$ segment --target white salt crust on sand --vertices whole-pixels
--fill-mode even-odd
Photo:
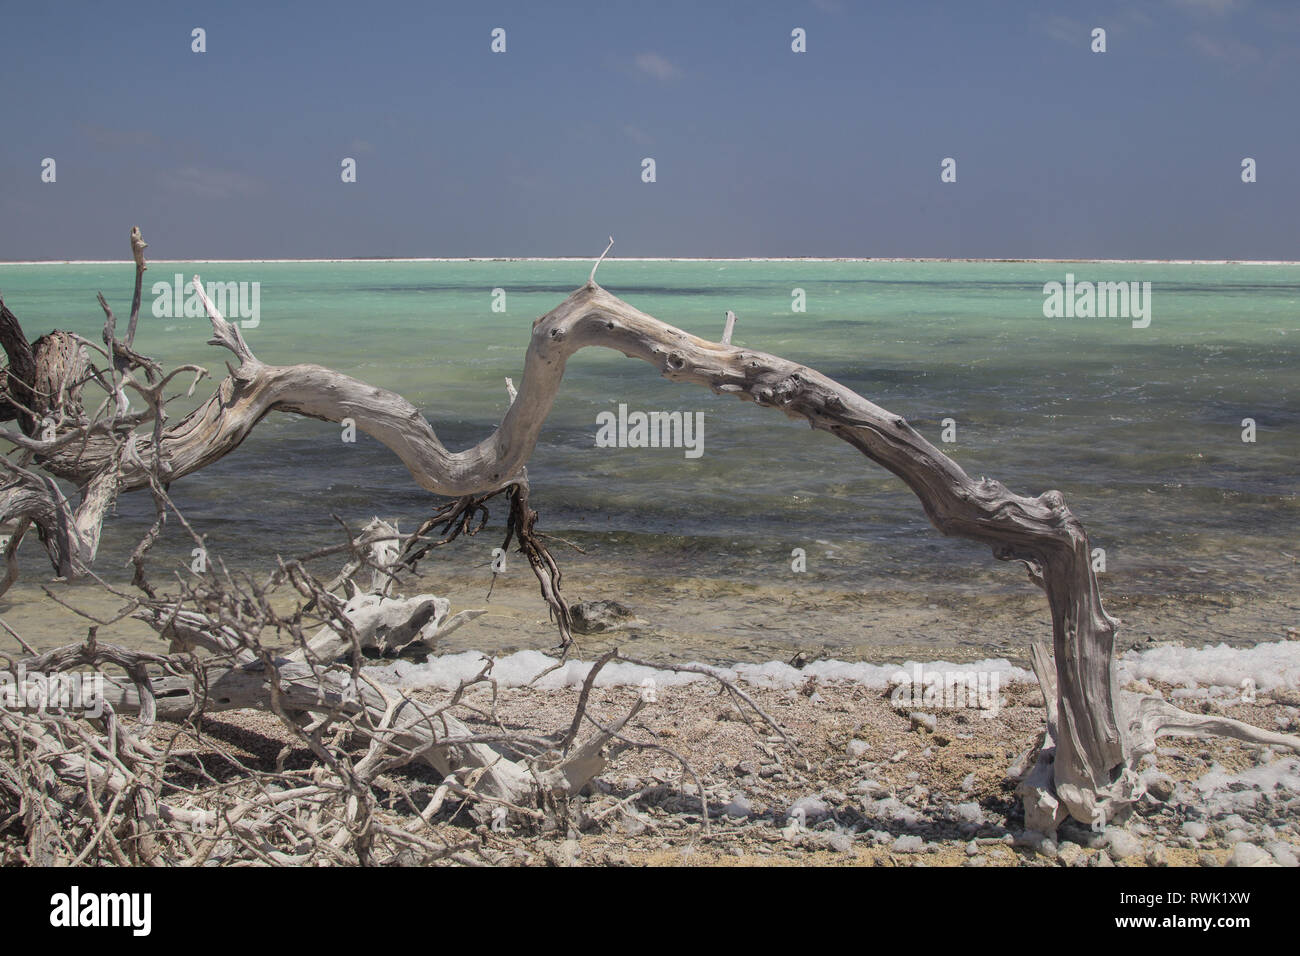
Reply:
[[[1236,692],[1248,681],[1260,692],[1300,687],[1300,642],[1270,642],[1247,648],[1233,648],[1223,644],[1196,649],[1168,645],[1124,654],[1117,663],[1120,685],[1132,680],[1154,680],[1190,690],[1204,687]],[[1001,657],[963,664],[940,661],[883,665],[833,660],[815,661],[799,669],[780,662],[734,664],[725,666],[693,664],[731,680],[768,688],[795,688],[810,680],[852,682],[881,690],[895,684],[901,674],[914,681],[918,667],[923,674],[986,676],[997,673],[999,685],[1036,682],[1032,672]],[[485,655],[471,651],[434,657],[423,663],[399,662],[369,670],[371,677],[407,689],[452,689],[477,675],[484,668]],[[615,661],[605,666],[597,677],[596,686],[640,686],[648,678],[661,688],[708,680],[704,675],[651,668]],[[523,687],[558,660],[533,649],[496,658],[491,674],[501,687]],[[536,681],[538,690],[581,686],[593,663],[572,660]]]

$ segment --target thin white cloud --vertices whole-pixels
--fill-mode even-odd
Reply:
[[[219,200],[254,194],[258,191],[259,183],[254,178],[232,171],[194,166],[187,166],[164,173],[160,180],[165,187],[194,198]]]
[[[1194,50],[1206,57],[1234,65],[1242,65],[1260,61],[1263,56],[1260,50],[1248,43],[1229,37],[1217,37],[1199,33],[1189,35],[1188,41]]]
[[[1056,15],[1044,20],[1040,23],[1040,28],[1048,37],[1071,46],[1080,46],[1087,47],[1091,37],[1091,28],[1076,20],[1063,16]]]
[[[1170,4],[1184,12],[1200,16],[1224,16],[1242,9],[1246,6],[1246,0],[1169,0]]]
[[[634,142],[640,145],[649,145],[653,139],[647,133],[635,125],[629,124],[623,125],[623,131],[626,136]]]
[[[96,124],[81,124],[80,130],[93,144],[104,149],[150,149],[158,147],[162,142],[159,136],[151,131],[109,127]]]
[[[636,54],[633,65],[641,72],[661,81],[669,81],[681,77],[681,72],[676,65],[658,53],[650,52]]]

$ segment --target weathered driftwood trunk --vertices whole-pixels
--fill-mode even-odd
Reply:
[[[1141,795],[1133,769],[1159,733],[1222,733],[1300,750],[1300,741],[1231,721],[1198,719],[1158,701],[1124,701],[1116,687],[1114,649],[1116,623],[1103,609],[1085,531],[1056,490],[1025,498],[986,478],[974,479],[900,418],[807,366],[754,350],[700,339],[641,312],[597,285],[593,278],[535,323],[519,390],[497,431],[467,451],[449,452],[417,409],[399,395],[316,365],[268,366],[256,359],[237,329],[210,307],[215,343],[231,351],[240,364],[202,407],[159,433],[160,460],[122,453],[121,435],[88,431],[63,444],[25,440],[41,470],[76,483],[85,493],[77,514],[54,520],[57,501],[37,508],[14,492],[0,506],[0,519],[29,518],[56,540],[70,523],[80,536],[62,535],[62,548],[86,562],[107,502],[119,491],[149,486],[152,472],[168,483],[201,468],[233,450],[267,413],[280,410],[335,422],[348,418],[399,456],[421,488],[446,496],[474,496],[526,481],[524,470],[560,386],[567,358],[584,347],[606,347],[651,364],[671,381],[696,384],[774,409],[835,435],[906,482],[938,531],[987,543],[997,559],[1022,561],[1049,601],[1053,625],[1053,664],[1040,648],[1034,652],[1050,716],[1035,768],[1022,782],[1028,828],[1047,832],[1067,816],[1097,824]]]

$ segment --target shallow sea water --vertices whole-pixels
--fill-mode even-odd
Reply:
[[[1101,584],[1108,608],[1125,621],[1120,643],[1174,637],[1191,642],[1276,640],[1300,620],[1296,463],[1300,453],[1300,266],[1073,263],[645,262],[609,260],[600,267],[601,284],[640,309],[700,336],[718,338],[727,308],[738,313],[734,342],[808,364],[904,417],[975,476],[989,475],[1023,495],[1058,488],[1107,558]],[[664,380],[645,364],[590,349],[574,357],[529,467],[540,528],[582,546],[584,555],[557,546],[569,598],[618,598],[652,624],[618,640],[642,653],[715,661],[786,659],[798,651],[856,659],[899,657],[922,649],[983,657],[991,649],[1015,654],[1049,627],[1045,602],[1016,567],[994,561],[986,548],[937,534],[902,484],[843,443],[773,412]],[[225,354],[206,345],[206,319],[153,315],[148,284],[200,273],[205,280],[260,282],[259,323],[244,334],[263,362],[316,362],[400,392],[422,409],[448,448],[462,449],[489,435],[506,409],[505,376],[518,380],[532,322],[585,280],[589,264],[554,262],[154,263],[149,269],[138,347],[168,363],[202,362],[219,378]],[[174,498],[228,566],[268,570],[277,553],[297,554],[340,540],[333,513],[356,527],[378,514],[410,529],[440,502],[412,483],[399,461],[367,436],[345,445],[337,425],[273,414],[227,459],[172,486]],[[423,567],[423,587],[493,612],[451,636],[448,650],[548,648],[554,633],[525,561],[514,559],[484,605],[499,527],[448,549]],[[98,289],[122,316],[129,311],[130,266],[110,265],[0,265],[0,289],[31,337],[56,326],[99,339]],[[23,578],[0,602],[0,613],[34,645],[48,647],[83,637],[85,624],[41,591],[50,570],[34,540],[22,547]],[[704,453],[688,459],[682,449],[596,448],[597,415],[622,403],[634,410],[704,414]],[[1044,318],[1043,283],[1077,280],[1152,282],[1152,324],[1141,330],[1122,318]],[[97,571],[121,585],[130,580],[123,561],[153,518],[148,495],[125,496],[107,525]],[[189,562],[192,544],[172,525],[152,555],[156,577]],[[103,613],[112,607],[85,584],[51,586],[62,596]],[[148,643],[149,631],[125,621],[100,637]],[[505,289],[506,312],[491,311],[495,288]],[[805,292],[807,312],[790,311],[795,289]],[[1256,422],[1257,441],[1241,441],[1245,418]],[[796,548],[806,552],[807,572],[790,569]],[[941,442],[946,418],[956,423],[956,442]],[[583,651],[607,647],[613,639],[591,636]]]

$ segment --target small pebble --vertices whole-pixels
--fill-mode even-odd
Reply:
[[[1135,836],[1123,828],[1115,827],[1108,827],[1103,835],[1104,844],[1114,858],[1123,859],[1141,854],[1143,849],[1141,841]]]
[[[1274,841],[1267,844],[1265,848],[1272,854],[1275,860],[1280,866],[1293,868],[1300,865],[1300,858],[1298,858],[1294,847],[1289,844],[1279,841]]]
[[[922,729],[929,733],[933,733],[937,727],[937,723],[936,719],[933,715],[922,712],[913,712],[909,714],[909,718],[912,730]]]
[[[1060,844],[1057,849],[1057,859],[1065,866],[1076,866],[1084,856],[1082,849],[1079,845],[1069,841],[1065,841]]]
[[[840,853],[852,853],[852,840],[848,835],[836,832],[830,835],[827,842],[829,848],[834,851]]]
[[[1245,842],[1237,842],[1227,863],[1228,867],[1251,867],[1274,866],[1278,865],[1270,854],[1256,845]]]
[[[1200,841],[1205,839],[1209,831],[1207,826],[1203,823],[1196,821],[1185,821],[1182,826],[1182,831],[1191,839],[1195,841]]]
[[[895,839],[891,847],[892,852],[901,853],[916,853],[923,852],[925,848],[925,842],[921,837],[909,834],[901,835]]]

